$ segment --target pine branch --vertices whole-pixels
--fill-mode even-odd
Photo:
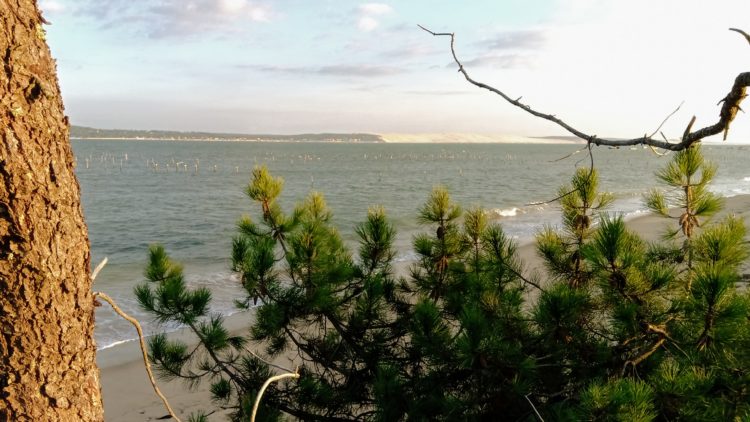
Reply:
[[[201,333],[199,329],[192,323],[187,323],[188,326],[198,338],[201,344],[203,344],[205,349],[209,355],[223,372],[239,387],[239,386],[243,385],[243,382],[238,375],[227,367],[227,363],[223,361],[218,357],[213,349],[206,344],[207,342],[203,335]]]

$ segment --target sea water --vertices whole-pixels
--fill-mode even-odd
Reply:
[[[416,212],[436,184],[446,186],[454,199],[465,207],[480,205],[512,236],[521,241],[529,240],[544,224],[559,225],[559,204],[537,204],[557,197],[558,187],[568,181],[577,166],[589,166],[589,156],[585,150],[559,160],[579,150],[582,145],[498,144],[356,144],[322,143],[73,140],[84,211],[89,231],[93,267],[107,256],[108,263],[95,282],[94,289],[110,294],[124,310],[142,321],[147,334],[179,327],[157,325],[138,307],[132,289],[144,280],[143,273],[149,244],[163,244],[171,257],[185,265],[186,280],[191,287],[206,286],[213,291],[212,311],[227,315],[236,311],[232,301],[243,297],[237,276],[230,271],[231,240],[236,231],[236,223],[243,215],[258,216],[259,208],[244,193],[254,166],[266,165],[273,175],[285,178],[280,204],[289,211],[312,190],[322,192],[334,214],[333,220],[347,243],[356,248],[355,226],[364,220],[369,206],[382,205],[397,228],[398,261],[412,260],[411,237],[423,228],[417,223]],[[655,186],[654,172],[669,161],[670,156],[661,157],[644,148],[612,150],[600,146],[592,151],[600,177],[600,190],[614,193],[616,201],[609,211],[630,216],[645,212],[641,197],[648,188]],[[713,189],[727,196],[750,193],[750,171],[745,164],[750,152],[749,146],[704,146],[705,156],[720,166]],[[134,329],[104,305],[97,309],[95,336],[99,349],[135,338]]]

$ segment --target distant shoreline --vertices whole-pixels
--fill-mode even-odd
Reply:
[[[70,129],[70,139],[80,141],[112,141],[221,142],[286,143],[335,143],[358,144],[524,144],[551,145],[584,145],[585,141],[570,135],[531,136],[497,133],[469,133],[447,132],[417,133],[402,133],[331,132],[288,134],[256,133],[231,133],[192,131],[109,129],[103,129],[72,125]],[[709,141],[704,143],[708,145],[748,145],[748,143]],[[641,146],[634,146],[629,149],[636,149]]]
[[[71,136],[70,140],[83,141],[133,141],[156,142],[162,141],[167,142],[200,142],[233,143],[239,142],[246,143],[288,143],[329,144],[409,144],[458,145],[462,144],[485,145],[493,144],[500,145],[584,145],[585,141],[548,137],[514,137],[510,139],[473,140],[463,139],[420,139],[418,135],[412,138],[393,140],[392,139],[375,141],[331,140],[317,140],[263,139],[229,138],[170,138],[148,137],[87,137]],[[703,144],[707,146],[750,146],[750,143],[746,143],[715,141],[704,141]],[[641,146],[635,146],[628,149],[640,149]]]
[[[280,141],[295,142],[337,142],[370,143],[383,142],[382,138],[376,134],[355,132],[349,133],[337,133],[333,132],[288,134],[256,133],[228,133],[193,131],[145,130],[115,129],[100,129],[73,125],[70,129],[70,139],[85,140],[129,140],[160,141],[232,141],[255,142],[276,142]]]
[[[445,132],[423,133],[376,133],[354,132],[350,133],[334,132],[290,134],[248,133],[229,133],[184,131],[109,129],[101,129],[73,125],[70,129],[70,138],[75,140],[132,141],[187,141],[210,142],[238,142],[333,143],[354,143],[358,144],[369,143],[424,144],[558,144],[582,144],[585,142],[572,136],[538,136],[534,137],[504,134],[457,133]]]
[[[567,139],[547,137],[520,137],[516,136],[494,137],[483,135],[457,135],[439,136],[427,134],[423,135],[400,135],[396,137],[392,135],[371,135],[380,137],[379,141],[369,141],[334,139],[285,139],[263,138],[254,139],[248,138],[204,138],[198,137],[194,138],[178,137],[130,137],[124,136],[106,137],[100,136],[94,137],[70,136],[70,140],[83,141],[139,141],[152,142],[156,141],[175,142],[215,142],[219,143],[230,142],[263,143],[325,143],[348,144],[526,144],[549,145],[574,145],[581,144],[585,142]]]
[[[338,143],[361,144],[369,144],[382,143],[384,142],[362,141],[324,140],[299,140],[277,139],[246,139],[240,138],[236,139],[226,138],[168,138],[152,137],[148,138],[140,137],[81,137],[71,136],[70,140],[91,141],[145,141],[194,142],[237,142],[260,143]]]

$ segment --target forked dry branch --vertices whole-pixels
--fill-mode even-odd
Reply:
[[[119,316],[132,324],[136,329],[142,353],[145,368],[150,381],[155,392],[162,401],[170,417],[179,422],[181,421],[172,408],[167,399],[158,387],[149,361],[144,334],[139,322],[134,318],[123,311],[110,296],[102,292],[96,291],[92,293],[95,299],[101,299],[107,302]],[[272,383],[285,378],[299,378],[299,373],[297,370],[293,371],[266,361],[254,352],[248,349],[251,354],[268,365],[286,371],[286,373],[274,376],[268,378],[259,391],[253,406],[251,421],[254,421],[256,416],[261,399],[267,387]],[[108,260],[106,256],[94,270],[91,276],[92,282],[95,281],[96,277],[106,264]]]
[[[167,399],[163,394],[158,387],[149,362],[144,336],[140,323],[134,318],[123,311],[111,297],[102,292],[96,291],[92,293],[95,299],[99,298],[107,302],[119,316],[132,324],[136,328],[145,368],[150,381],[155,392],[162,401],[169,414],[175,421],[180,422],[180,420],[171,407]],[[91,279],[93,283],[99,273],[109,260],[105,257],[92,272]]]
[[[725,141],[726,140],[730,126],[740,108],[741,103],[747,96],[746,90],[750,84],[750,72],[740,73],[735,79],[730,91],[719,103],[723,103],[719,115],[719,120],[715,124],[692,131],[692,127],[695,121],[695,115],[690,121],[680,141],[676,143],[671,143],[666,140],[659,140],[654,138],[659,129],[650,134],[630,139],[614,139],[600,138],[596,135],[590,135],[579,130],[552,114],[543,113],[520,101],[522,97],[514,99],[501,90],[485,83],[474,80],[469,74],[458,57],[455,48],[455,33],[443,32],[434,32],[421,25],[417,25],[423,30],[434,36],[444,36],[450,38],[450,46],[453,59],[458,66],[458,70],[464,77],[471,84],[499,95],[509,103],[535,116],[554,123],[563,128],[568,132],[585,141],[590,145],[600,145],[616,147],[644,145],[674,151],[682,150],[707,137],[722,133]],[[750,42],[750,35],[743,31],[735,28],[730,28],[730,30],[740,33]]]

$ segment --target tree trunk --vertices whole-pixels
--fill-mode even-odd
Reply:
[[[42,18],[33,0],[0,0],[0,53],[3,57],[3,67],[0,71],[0,257],[0,421],[42,421],[47,420],[80,421],[103,420],[103,414],[93,340],[94,306],[91,290],[89,244],[80,204],[79,191],[69,139],[68,121],[64,113],[54,62],[45,41]]]

